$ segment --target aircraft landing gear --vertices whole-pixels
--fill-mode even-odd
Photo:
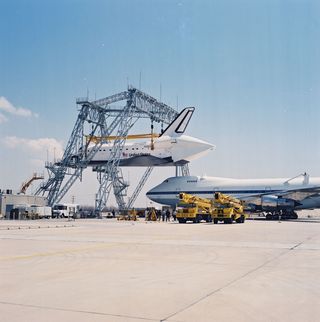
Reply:
[[[298,216],[296,212],[294,211],[283,211],[282,214],[282,218],[283,220],[290,219],[298,219]]]
[[[280,210],[282,211],[268,212],[266,215],[266,220],[283,220],[294,219],[298,219],[298,216],[296,212],[291,210]]]
[[[271,220],[279,220],[280,216],[280,213],[278,212],[268,212],[266,215],[266,220],[270,221]]]

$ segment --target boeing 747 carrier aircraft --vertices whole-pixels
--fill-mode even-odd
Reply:
[[[191,176],[171,177],[165,180],[159,185],[147,192],[148,198],[158,203],[172,206],[176,206],[179,201],[179,193],[183,192],[210,199],[214,199],[214,192],[220,192],[244,200],[248,211],[259,212],[267,212],[267,219],[272,219],[279,218],[279,215],[287,219],[297,219],[296,210],[320,208],[320,178],[311,178],[305,173],[290,179],[283,178],[271,179],[236,179],[216,177],[205,177]]]

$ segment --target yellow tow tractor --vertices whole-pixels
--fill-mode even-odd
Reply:
[[[220,221],[231,224],[234,220],[238,223],[244,223],[246,218],[243,207],[243,201],[233,197],[217,192],[216,192],[214,196],[213,207],[212,212],[212,216],[214,224],[216,224]]]
[[[178,207],[176,217],[179,223],[185,223],[188,221],[192,221],[195,223],[199,223],[202,219],[208,222],[212,221],[211,211],[212,213],[212,202],[211,200],[195,196],[190,194],[184,193],[180,193],[179,196],[180,202],[179,200]]]

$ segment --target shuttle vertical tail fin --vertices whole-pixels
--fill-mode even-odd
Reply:
[[[193,107],[189,107],[184,109],[183,109],[173,122],[170,124],[168,126],[160,136],[164,136],[177,137],[183,134],[184,133],[193,114],[195,108]]]

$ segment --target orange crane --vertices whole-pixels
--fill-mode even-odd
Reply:
[[[20,191],[20,193],[21,193],[25,194],[26,192],[26,191],[33,181],[37,180],[44,179],[44,176],[42,175],[36,174],[38,173],[33,173],[32,177],[28,180],[22,184]]]

